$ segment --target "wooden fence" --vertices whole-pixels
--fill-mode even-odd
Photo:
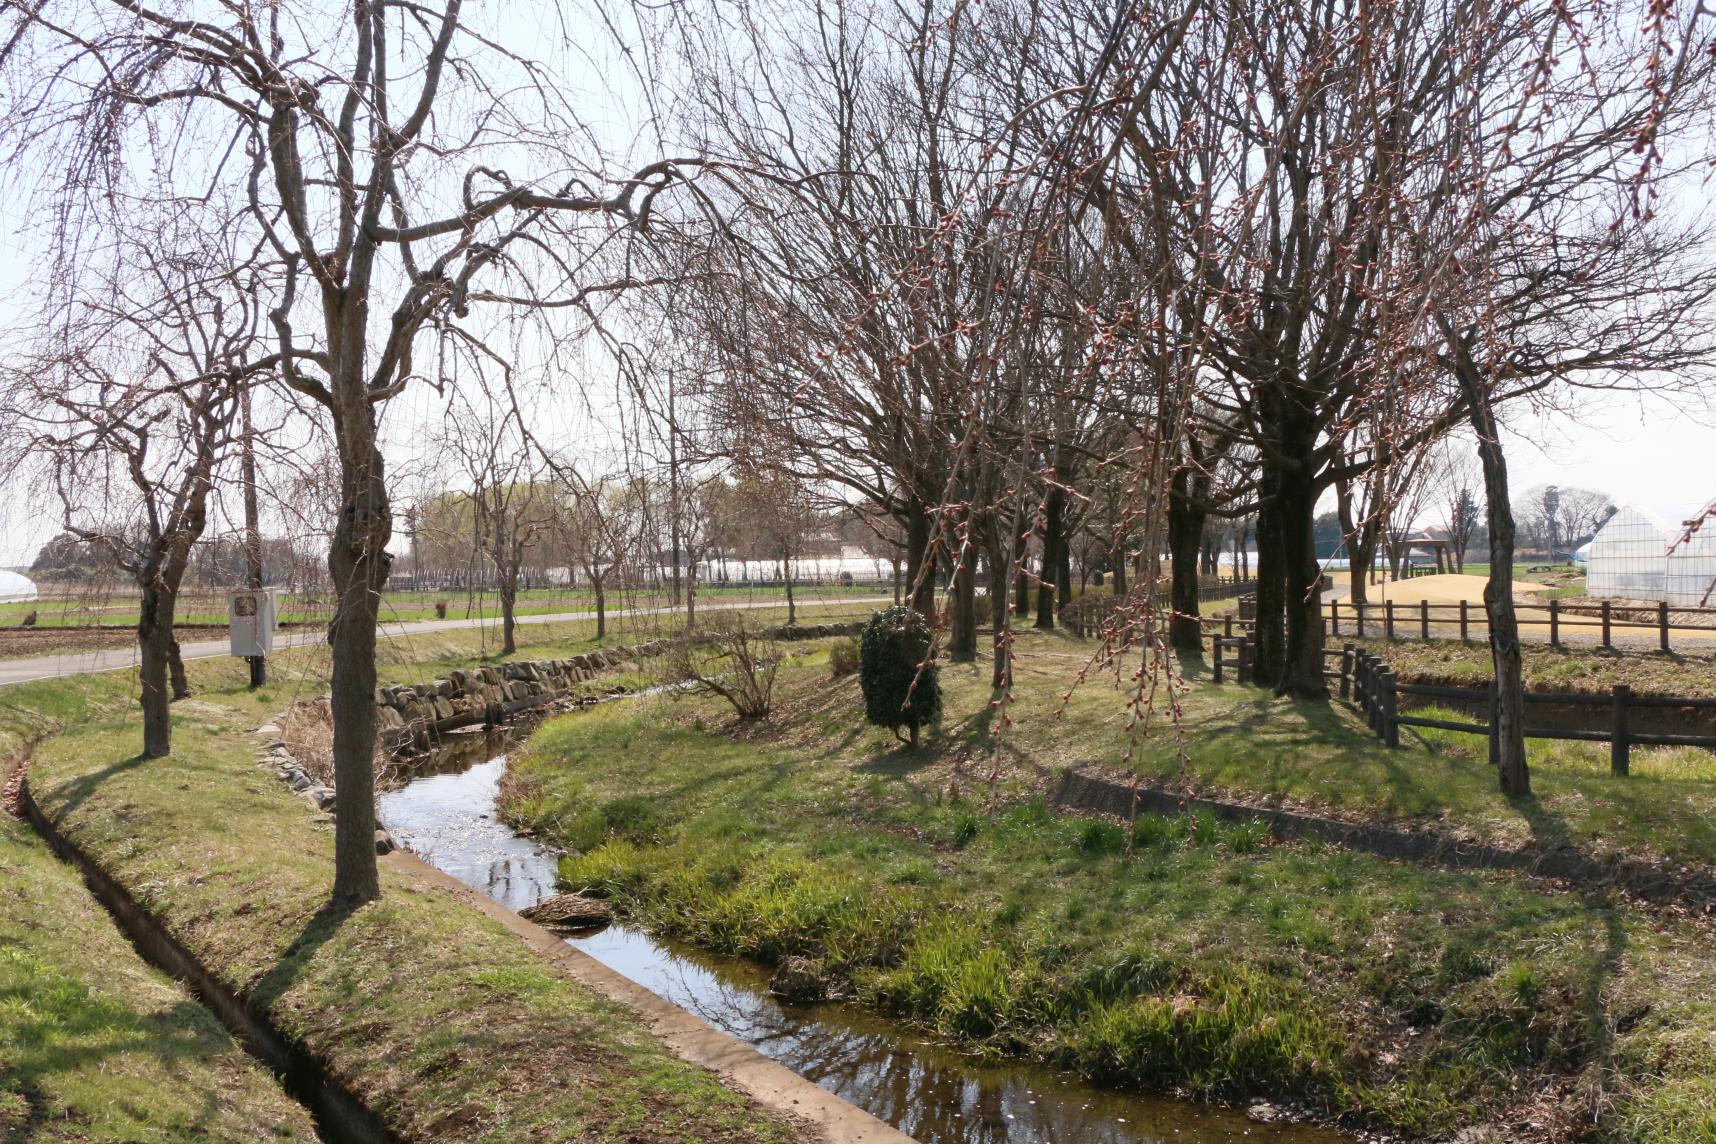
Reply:
[[[1499,759],[1499,741],[1495,734],[1497,695],[1494,682],[1478,688],[1402,682],[1384,659],[1349,642],[1339,649],[1324,649],[1324,659],[1337,662],[1323,673],[1338,689],[1339,696],[1356,704],[1374,733],[1389,747],[1398,747],[1401,726],[1426,727],[1485,735],[1489,739],[1491,762]],[[1617,775],[1628,775],[1632,746],[1690,746],[1716,750],[1716,734],[1694,735],[1636,731],[1632,728],[1631,711],[1642,708],[1709,710],[1716,721],[1716,699],[1636,695],[1627,684],[1616,684],[1607,692],[1525,692],[1525,704],[1568,706],[1583,710],[1596,723],[1607,717],[1607,730],[1527,726],[1523,733],[1529,738],[1608,742],[1611,747],[1611,771]],[[1241,684],[1252,682],[1256,655],[1254,633],[1230,616],[1222,617],[1211,637],[1212,682],[1225,683],[1230,671]],[[1483,706],[1490,714],[1485,723],[1402,714],[1401,696]]]
[[[1654,633],[1660,651],[1671,651],[1674,628],[1709,629],[1712,647],[1716,649],[1716,609],[1671,606],[1661,602],[1646,608],[1616,605],[1607,600],[1569,605],[1554,597],[1542,604],[1516,604],[1517,619],[1521,625],[1546,626],[1549,646],[1564,647],[1564,635],[1571,629],[1597,629],[1601,647],[1613,649],[1615,633],[1632,631]],[[1330,600],[1323,619],[1326,635],[1341,636],[1432,639],[1434,634],[1450,636],[1457,630],[1459,640],[1470,640],[1475,632],[1488,638],[1488,619],[1483,605],[1463,601],[1448,603],[1390,601],[1360,604]],[[1651,614],[1648,620],[1632,618],[1642,611]]]
[[[1337,681],[1342,699],[1351,699],[1364,714],[1370,727],[1388,747],[1399,747],[1399,727],[1415,726],[1486,735],[1492,763],[1499,758],[1499,740],[1496,733],[1498,696],[1494,680],[1484,687],[1461,687],[1401,682],[1385,660],[1349,643],[1339,650],[1327,649],[1325,655],[1339,658],[1339,668],[1324,673]],[[1604,730],[1526,726],[1523,733],[1529,738],[1610,743],[1612,774],[1625,777],[1629,771],[1632,746],[1686,746],[1716,749],[1716,734],[1695,735],[1640,732],[1631,729],[1631,711],[1641,708],[1668,708],[1716,711],[1716,699],[1636,695],[1627,684],[1615,684],[1606,696],[1591,692],[1525,692],[1526,705],[1558,705],[1581,709],[1597,723],[1606,716],[1610,726]],[[1401,714],[1400,696],[1408,696],[1484,706],[1490,714],[1487,723]]]

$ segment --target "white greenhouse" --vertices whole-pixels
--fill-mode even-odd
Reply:
[[[26,577],[10,571],[0,570],[0,602],[32,601],[37,599],[37,589],[35,584]]]
[[[1586,551],[1586,590],[1588,597],[1666,602],[1683,606],[1701,606],[1716,580],[1716,532],[1695,534],[1690,541],[1675,547],[1682,530],[1644,510],[1629,506],[1616,512],[1594,537]],[[1709,602],[1716,603],[1716,593]]]
[[[1666,560],[1664,599],[1671,604],[1685,606],[1716,606],[1716,545],[1716,526],[1708,525],[1672,550]]]

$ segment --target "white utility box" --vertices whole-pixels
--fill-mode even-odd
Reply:
[[[237,657],[268,657],[271,653],[273,636],[276,625],[276,588],[265,588],[235,592],[229,600],[229,625],[230,655]]]

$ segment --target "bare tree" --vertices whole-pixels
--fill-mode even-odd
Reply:
[[[62,319],[40,333],[37,348],[6,372],[0,407],[15,423],[15,438],[38,465],[60,505],[66,532],[100,549],[135,582],[140,594],[138,628],[144,758],[164,757],[171,750],[170,700],[191,694],[174,631],[177,602],[194,546],[203,534],[219,472],[242,435],[237,420],[241,400],[277,360],[260,352],[262,271],[240,265],[240,255],[221,244],[231,235],[186,238],[168,229],[143,242],[121,244],[105,272],[89,267]]]
[[[338,448],[341,502],[328,561],[339,600],[332,628],[334,747],[338,808],[333,900],[348,906],[380,895],[374,851],[373,752],[376,618],[390,563],[392,508],[377,428],[380,408],[424,374],[419,336],[432,330],[437,346],[484,347],[498,307],[574,306],[634,281],[623,267],[610,278],[593,268],[588,252],[622,227],[655,218],[658,194],[701,168],[695,160],[661,160],[616,179],[588,160],[591,136],[551,67],[505,44],[506,30],[485,26],[457,0],[406,9],[364,2],[213,6],[197,14],[101,0],[9,6],[0,26],[6,69],[36,97],[16,104],[4,124],[16,160],[54,148],[64,155],[62,251],[67,258],[98,228],[118,224],[95,208],[123,196],[134,178],[176,176],[185,187],[159,189],[191,211],[208,184],[230,189],[248,203],[250,221],[285,272],[269,309],[282,381],[325,412]],[[200,147],[208,162],[176,164],[162,150]]]

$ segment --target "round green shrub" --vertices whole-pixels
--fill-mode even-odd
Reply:
[[[897,736],[901,727],[908,729],[911,742],[915,745],[919,728],[937,720],[942,712],[938,665],[932,661],[919,670],[931,647],[932,633],[928,623],[920,614],[900,605],[876,612],[866,626],[860,642],[860,683],[865,699],[867,721],[894,730]]]

